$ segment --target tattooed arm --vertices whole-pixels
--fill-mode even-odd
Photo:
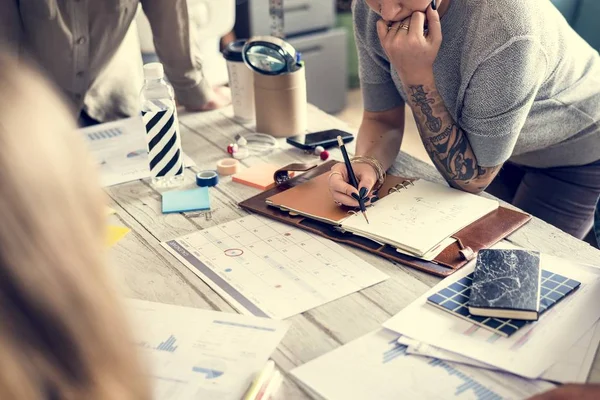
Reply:
[[[488,168],[480,166],[465,132],[453,120],[437,90],[434,78],[434,64],[443,40],[439,13],[430,4],[424,12],[414,11],[410,18],[389,25],[383,18],[377,22],[377,33],[382,46],[391,64],[395,69],[404,85],[419,131],[428,154],[438,169],[451,186],[473,193],[482,191],[488,186],[499,171],[500,166]],[[428,24],[427,34],[425,30],[426,20]]]
[[[465,133],[452,118],[436,88],[432,80],[426,83],[407,85],[409,101],[424,145],[430,157],[437,168],[451,186],[468,192],[477,193],[483,191],[492,182],[502,166],[490,167],[482,167],[478,165],[476,157]]]

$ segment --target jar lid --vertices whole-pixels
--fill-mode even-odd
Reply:
[[[244,62],[242,53],[244,46],[246,43],[246,39],[241,39],[232,42],[227,45],[224,49],[222,53],[225,59],[229,61],[238,62]]]

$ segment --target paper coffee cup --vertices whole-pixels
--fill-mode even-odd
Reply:
[[[241,121],[250,121],[255,119],[255,107],[253,74],[251,69],[244,63],[242,55],[242,50],[246,40],[239,40],[231,43],[223,50],[223,55],[226,60],[229,80],[229,85],[231,92],[233,109],[235,118]]]

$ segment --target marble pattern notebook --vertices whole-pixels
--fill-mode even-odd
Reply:
[[[486,329],[504,337],[509,337],[527,324],[533,322],[522,320],[482,317],[469,314],[468,303],[471,292],[471,288],[473,279],[473,272],[465,277],[434,294],[427,299],[427,303],[458,317],[466,320],[478,326]],[[540,315],[547,311],[580,287],[580,282],[561,275],[544,270],[542,270],[542,274],[540,308]]]
[[[537,320],[539,315],[541,280],[540,256],[539,252],[515,249],[484,249],[478,253],[469,303],[469,312],[474,315],[492,317],[521,319],[526,320]]]

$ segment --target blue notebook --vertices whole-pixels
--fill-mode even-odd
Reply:
[[[427,300],[428,303],[452,314],[491,331],[505,337],[509,337],[527,324],[532,322],[523,320],[494,318],[476,316],[469,314],[468,305],[474,273],[472,273],[465,277],[432,295]],[[581,283],[558,274],[555,274],[542,269],[540,309],[539,312],[540,315],[551,308],[567,296],[580,287]]]
[[[208,190],[208,187],[202,187],[191,190],[183,191],[170,191],[162,194],[162,213],[174,213],[194,211],[203,211],[210,210],[210,202]]]

